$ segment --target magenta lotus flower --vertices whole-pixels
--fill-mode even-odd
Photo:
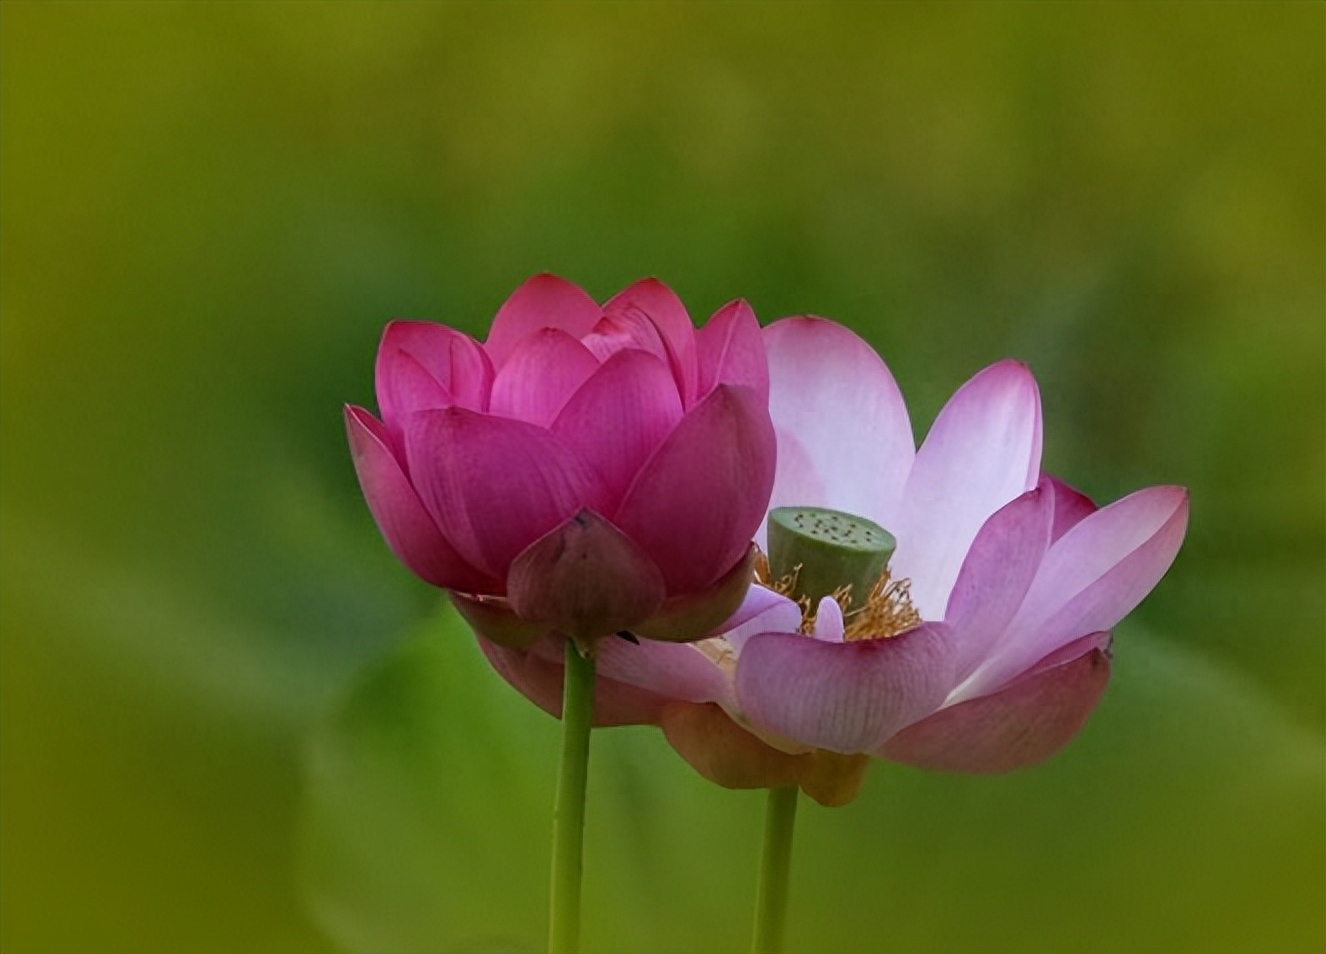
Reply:
[[[944,407],[917,451],[905,405],[888,368],[860,338],[836,324],[817,318],[792,318],[764,329],[779,460],[771,506],[822,507],[865,518],[894,533],[897,543],[886,580],[845,617],[840,600],[826,595],[816,606],[802,605],[764,586],[754,586],[737,615],[714,637],[687,646],[610,646],[599,662],[601,721],[660,723],[674,747],[705,776],[730,788],[797,784],[826,805],[850,801],[869,757],[881,757],[925,768],[980,773],[1005,771],[1039,762],[1062,748],[1082,727],[1106,686],[1110,671],[1110,630],[1146,596],[1173,563],[1187,527],[1188,503],[1184,488],[1163,486],[1141,490],[1103,508],[1041,471],[1041,414],[1037,385],[1025,366],[1008,360],[989,367],[967,382]],[[522,654],[484,647],[508,680],[552,712],[559,702],[556,653],[538,643]]]
[[[476,629],[499,644],[522,646],[551,631],[586,645],[621,629],[652,638],[691,640],[714,628],[738,606],[749,584],[752,546],[774,478],[775,443],[768,410],[768,372],[758,322],[746,302],[731,302],[697,332],[680,300],[658,280],[639,281],[601,307],[577,286],[548,274],[526,281],[500,308],[484,344],[437,323],[395,320],[385,331],[376,361],[376,386],[381,422],[359,407],[346,407],[346,426],[360,483],[380,530],[396,556],[420,578],[452,592],[453,601]]]

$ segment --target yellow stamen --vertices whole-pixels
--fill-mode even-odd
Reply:
[[[854,606],[850,585],[839,587],[831,595],[844,614],[844,641],[888,638],[908,631],[920,625],[923,620],[912,604],[910,594],[910,579],[893,580],[886,567],[870,590],[863,605]],[[795,597],[801,565],[795,566],[792,571],[776,580],[770,580],[771,573],[766,555],[760,550],[755,559],[756,582],[777,593],[795,599],[803,615],[798,631],[807,636],[814,632],[817,609],[807,596]]]

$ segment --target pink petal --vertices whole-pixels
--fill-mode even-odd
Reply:
[[[860,338],[842,326],[820,318],[802,317],[779,320],[763,331],[770,373],[770,409],[778,434],[778,470],[770,506],[825,506],[868,518],[895,532],[901,495],[915,451],[907,410],[893,377],[877,354]]]
[[[480,649],[498,674],[524,696],[555,717],[560,718],[564,683],[564,666],[560,660],[556,662],[535,651],[507,648],[477,636]],[[669,700],[654,693],[607,678],[597,678],[595,684],[593,725],[600,727],[641,724],[658,724]],[[548,638],[552,650],[557,653],[562,651],[563,641]]]
[[[1099,649],[1091,649],[1075,658],[1024,677],[999,692],[950,706],[900,731],[883,745],[878,754],[895,761],[931,770],[973,773],[998,773],[1035,764],[1050,757],[1066,745],[1084,725],[1108,683],[1111,668],[1107,654]]]
[[[723,627],[741,609],[744,597],[751,588],[754,575],[756,549],[752,544],[743,558],[736,562],[730,570],[711,586],[703,590],[669,597],[655,615],[631,630],[640,637],[671,642],[695,642],[721,633]]]
[[[644,621],[660,607],[666,595],[662,574],[631,540],[593,511],[584,509],[525,548],[513,561],[507,580],[507,594],[514,611],[524,619],[548,624],[556,633],[574,638],[582,647]]]
[[[599,368],[598,360],[577,340],[559,329],[542,329],[527,336],[515,347],[493,382],[490,404],[490,413],[548,427],[568,400]]]
[[[539,274],[528,280],[513,292],[497,312],[484,347],[494,366],[500,369],[525,337],[544,328],[558,328],[577,340],[589,333],[602,316],[601,309],[583,290],[568,281],[549,274]]]
[[[1148,594],[1172,564],[1185,535],[1188,516],[1188,497],[1184,487],[1162,486],[1140,490],[1081,520],[1050,547],[1020,611],[987,662],[960,690],[964,698],[982,695],[999,688],[1058,647],[1086,633],[1110,630]]]
[[[763,519],[772,481],[775,450],[773,432],[762,401],[747,388],[722,384],[688,413],[637,475],[613,521],[654,559],[674,594],[706,589],[747,553],[752,536]]]
[[[593,469],[546,430],[528,423],[452,408],[418,413],[406,425],[406,449],[412,481],[422,501],[449,540],[469,562],[503,580],[512,561],[528,545],[583,508],[601,510],[606,493]]]
[[[493,378],[492,366],[482,347],[468,336],[435,322],[397,320],[387,324],[379,347],[375,376],[378,389],[379,407],[386,421],[401,420],[414,410],[456,404],[474,410],[485,410]],[[447,397],[444,405],[408,398],[409,384],[395,381],[398,375],[414,376],[414,368],[400,369],[401,354],[408,356],[438,384]],[[426,387],[426,383],[416,382],[412,387]],[[397,389],[407,392],[397,397]]]
[[[612,356],[624,350],[639,350],[653,355],[666,365],[670,365],[669,353],[661,332],[648,316],[636,309],[604,316],[582,340],[586,348],[601,362],[605,362]]]
[[[644,464],[682,418],[682,406],[672,375],[658,358],[646,352],[627,350],[613,355],[570,397],[550,428],[596,469],[606,484],[613,500],[620,500]]]
[[[746,301],[737,300],[720,309],[696,335],[699,371],[698,380],[698,397],[706,396],[718,383],[742,385],[749,387],[766,400],[769,394],[769,367],[763,338],[756,316]]]
[[[913,603],[924,618],[939,618],[975,535],[991,514],[1035,485],[1039,471],[1041,418],[1037,384],[1024,364],[1004,360],[981,371],[958,390],[938,415],[915,459],[903,495],[904,506],[892,530],[899,541],[893,565],[898,576],[911,578]]]
[[[685,406],[689,407],[694,401],[696,393],[697,362],[696,353],[696,331],[685,307],[668,286],[654,278],[647,278],[633,284],[605,304],[603,310],[605,315],[618,317],[629,314],[645,317],[656,327],[665,350],[667,362]]]
[[[1047,482],[1054,494],[1054,524],[1052,532],[1052,541],[1056,541],[1080,521],[1098,509],[1088,497],[1051,475],[1042,475],[1042,481]]]
[[[1050,543],[1050,529],[1055,512],[1053,490],[1046,484],[1018,497],[991,516],[979,530],[963,564],[949,598],[944,620],[952,629],[957,646],[956,679],[962,680],[981,664],[1019,609],[1034,579]]]
[[[847,754],[873,751],[895,732],[940,707],[952,681],[952,655],[948,631],[942,624],[927,624],[893,638],[835,643],[794,635],[765,633],[749,639],[740,655],[736,673],[736,691],[740,706],[753,727],[810,746]]]
[[[467,562],[447,540],[423,506],[388,445],[386,429],[364,409],[347,405],[345,409],[345,423],[353,460],[363,492],[379,528],[392,551],[412,572],[434,586],[489,593],[497,586],[497,582]]]

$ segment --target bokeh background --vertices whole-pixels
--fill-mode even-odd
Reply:
[[[539,951],[542,941],[557,726],[488,673],[469,637],[431,590],[393,563],[361,501],[342,435],[341,403],[372,403],[371,362],[382,324],[392,316],[435,317],[479,335],[506,294],[535,271],[562,273],[602,300],[643,274],[666,279],[701,319],[732,297],[747,297],[763,320],[810,311],[844,321],[880,348],[908,397],[919,437],[950,391],[983,365],[1010,354],[1030,362],[1043,387],[1047,467],[1104,501],[1151,482],[1189,485],[1194,517],[1184,553],[1154,595],[1117,632],[1116,678],[1088,729],[1060,759],[1014,776],[964,779],[876,764],[857,803],[837,810],[802,808],[789,945],[796,951],[1320,951],[1326,943],[1324,539],[1326,8],[1319,4],[392,4],[7,2],[2,6],[3,436],[3,948],[8,951]],[[592,763],[585,944],[590,952],[738,951],[748,935],[763,798],[711,788],[673,756],[654,729],[599,733]]]

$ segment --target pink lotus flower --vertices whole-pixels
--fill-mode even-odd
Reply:
[[[746,302],[731,302],[697,333],[677,296],[656,280],[639,281],[601,307],[578,287],[548,274],[528,280],[500,308],[484,344],[437,323],[395,320],[383,332],[375,378],[381,421],[360,407],[346,407],[345,420],[359,481],[379,527],[395,555],[420,578],[452,592],[453,601],[476,629],[497,643],[519,647],[551,631],[586,644],[620,630],[663,639],[697,639],[738,607],[750,580],[751,544],[772,485],[775,449],[768,409],[768,371],[758,323]]]
[[[599,718],[602,723],[660,723],[673,746],[703,775],[730,788],[796,784],[827,805],[851,800],[870,756],[926,768],[975,773],[1000,772],[1039,762],[1062,748],[1084,724],[1109,681],[1111,629],[1154,587],[1173,561],[1187,528],[1188,496],[1182,487],[1148,487],[1099,510],[1085,497],[1041,471],[1041,414],[1037,385],[1024,365],[1005,360],[978,373],[951,398],[916,451],[906,407],[890,372],[874,352],[852,332],[820,318],[791,318],[764,329],[779,459],[771,506],[820,506],[868,518],[895,534],[898,544],[889,570],[896,585],[872,612],[845,619],[838,602],[827,596],[807,615],[796,602],[758,585],[720,635],[688,646],[631,646],[614,639],[600,658]],[[521,654],[485,645],[489,657],[513,684],[555,714],[560,702],[556,653],[537,643]]]

